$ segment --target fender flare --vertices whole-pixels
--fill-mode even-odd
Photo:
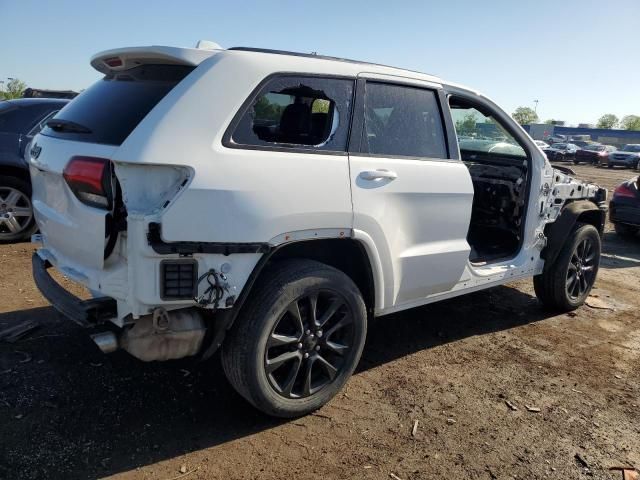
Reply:
[[[551,266],[557,258],[568,236],[575,226],[579,218],[586,214],[589,216],[589,223],[595,226],[602,236],[606,219],[606,206],[599,206],[589,200],[576,200],[565,205],[559,216],[554,222],[550,223],[545,226],[545,235],[547,238],[547,244],[540,255],[545,261],[545,266]]]

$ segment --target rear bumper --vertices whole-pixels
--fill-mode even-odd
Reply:
[[[620,223],[637,226],[640,226],[640,207],[628,205],[620,204],[612,201],[610,204],[610,221],[613,223]]]
[[[56,282],[49,274],[47,270],[51,265],[48,261],[43,259],[35,252],[32,257],[32,267],[33,277],[36,285],[42,294],[52,305],[57,310],[62,314],[85,328],[104,322],[117,316],[117,302],[112,298],[104,297],[87,300],[82,300],[73,295]]]

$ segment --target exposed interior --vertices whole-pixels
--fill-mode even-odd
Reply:
[[[474,188],[474,195],[471,219],[467,240],[471,248],[470,261],[474,263],[489,263],[514,256],[518,251],[522,242],[530,160],[525,150],[507,130],[483,107],[473,104],[464,99],[453,97],[449,101],[456,129],[462,160],[469,170]]]
[[[335,103],[322,92],[303,85],[289,87],[277,92],[269,92],[259,98],[254,106],[255,118],[253,126],[253,130],[260,140],[272,143],[281,143],[305,145],[319,145],[329,138],[334,117]]]

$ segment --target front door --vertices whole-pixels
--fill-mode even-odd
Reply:
[[[466,239],[470,221],[473,196],[473,187],[467,167],[457,159],[457,152],[449,153],[437,85],[429,85],[418,82],[402,83],[377,77],[360,80],[359,98],[356,115],[363,117],[363,122],[354,122],[349,159],[354,213],[354,230],[363,232],[373,239],[381,259],[385,286],[383,309],[418,301],[428,295],[449,290],[460,280],[468,260],[470,249]]]

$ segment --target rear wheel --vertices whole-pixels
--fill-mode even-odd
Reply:
[[[558,311],[571,311],[582,305],[588,296],[596,278],[599,266],[601,247],[601,238],[595,227],[589,224],[578,223],[566,241],[554,263],[549,266],[545,265],[543,273],[534,277],[534,287],[536,295],[546,306]]]
[[[617,234],[623,237],[632,238],[640,231],[640,227],[636,227],[629,225],[618,223],[614,223],[614,227]]]
[[[5,242],[14,242],[29,238],[34,233],[37,228],[35,224],[30,197],[31,189],[28,183],[16,177],[6,176],[0,176],[0,241]]]
[[[350,278],[340,271],[324,264],[308,260],[287,260],[278,263],[262,276],[263,281],[256,285],[222,347],[222,362],[225,373],[233,387],[256,408],[270,415],[281,417],[295,417],[312,412],[326,403],[341,389],[353,372],[360,358],[366,335],[366,309],[360,291]]]

